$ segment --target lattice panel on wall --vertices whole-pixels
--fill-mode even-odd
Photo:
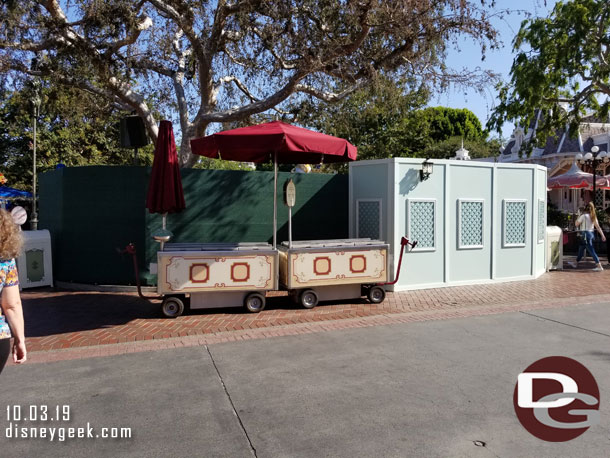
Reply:
[[[504,200],[504,222],[503,226],[505,231],[504,236],[504,244],[508,246],[521,246],[526,244],[526,201],[510,201]]]
[[[380,228],[381,201],[358,201],[358,237],[362,238],[381,239]]]
[[[410,240],[418,242],[416,249],[435,249],[435,201],[409,201],[408,223],[409,225],[409,236]]]
[[[544,200],[538,200],[538,232],[537,239],[538,243],[544,242],[547,222],[546,221],[546,205]]]
[[[469,201],[459,200],[459,206],[460,217],[459,226],[459,248],[479,248],[483,246],[483,220],[484,216],[483,211],[483,201]]]

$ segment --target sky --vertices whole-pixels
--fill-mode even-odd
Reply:
[[[493,24],[498,29],[503,46],[499,50],[493,51],[487,50],[485,61],[481,60],[480,47],[474,44],[469,40],[463,40],[460,46],[460,51],[453,51],[449,53],[447,63],[450,67],[458,69],[464,67],[472,69],[479,67],[492,70],[500,74],[503,82],[508,82],[510,78],[510,69],[513,61],[512,42],[515,35],[518,31],[521,23],[526,17],[524,12],[529,12],[532,16],[547,17],[557,2],[556,0],[546,0],[546,6],[544,0],[497,0],[495,11],[508,8],[516,12],[507,16],[502,20],[494,20]],[[430,103],[431,106],[446,106],[454,108],[467,108],[476,114],[484,126],[497,100],[497,94],[494,87],[488,87],[484,94],[480,94],[473,89],[467,90],[451,90],[434,96]],[[508,140],[514,128],[514,124],[508,123],[503,128],[502,137]]]

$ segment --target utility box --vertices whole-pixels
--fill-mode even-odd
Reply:
[[[51,243],[50,234],[48,230],[38,230],[36,231],[23,231],[23,240],[24,238],[23,253],[16,259],[19,276],[20,288],[30,288],[44,286],[53,286]]]
[[[546,248],[547,254],[546,270],[563,270],[563,233],[560,227],[554,226],[547,226],[546,230],[547,246]]]

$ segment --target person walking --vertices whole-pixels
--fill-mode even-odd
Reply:
[[[579,216],[575,224],[584,235],[584,242],[579,245],[576,264],[572,263],[572,267],[576,268],[583,256],[586,249],[593,259],[596,265],[593,271],[602,271],[604,270],[597,254],[593,246],[593,242],[595,237],[594,230],[598,231],[603,242],[606,238],[598,223],[593,202],[589,202],[585,208],[583,213]]]
[[[27,352],[25,342],[23,313],[19,289],[17,270],[14,258],[19,254],[22,244],[22,238],[18,227],[14,222],[10,213],[0,208],[0,334],[0,373],[3,369],[11,351],[11,337],[13,337],[13,361],[18,364],[25,362],[27,358]]]

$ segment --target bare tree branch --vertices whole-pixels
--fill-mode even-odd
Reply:
[[[392,2],[377,0],[359,0],[344,2],[322,0],[301,5],[293,2],[250,0],[219,0],[212,2],[188,0],[83,0],[76,2],[61,0],[22,0],[28,7],[19,9],[19,15],[0,23],[0,58],[4,64],[11,59],[18,60],[37,50],[41,55],[41,71],[60,82],[92,91],[130,107],[143,117],[151,138],[156,139],[156,125],[150,100],[158,104],[154,111],[169,115],[176,109],[182,130],[182,163],[190,163],[188,142],[191,136],[203,134],[210,123],[237,121],[254,114],[277,108],[293,94],[306,94],[316,99],[327,101],[341,100],[381,75],[390,77],[406,72],[425,86],[453,81],[469,83],[467,75],[453,75],[441,65],[446,43],[462,32],[478,41],[495,43],[495,31],[488,22],[485,7],[492,0],[403,0]],[[0,4],[0,11],[9,11]]]
[[[126,37],[111,44],[105,52],[104,54],[107,58],[120,49],[125,46],[131,45],[135,43],[140,35],[143,31],[149,28],[153,25],[152,19],[147,16],[143,16],[141,20],[137,27],[132,34]]]
[[[279,64],[284,70],[292,70],[296,68],[298,61],[296,60],[287,61],[282,58],[275,50],[272,45],[271,47],[263,36],[259,28],[253,26],[252,30],[261,40],[263,42],[263,46],[269,51]]]
[[[360,89],[367,85],[370,82],[362,78],[358,83],[339,93],[328,92],[326,91],[321,91],[309,85],[301,84],[296,85],[295,89],[296,91],[306,93],[326,102],[336,102],[343,99]]]
[[[259,99],[252,95],[248,89],[237,77],[233,76],[227,76],[220,79],[217,85],[217,90],[225,83],[229,82],[233,82],[252,102],[258,101]]]
[[[295,88],[298,83],[305,75],[304,73],[297,73],[280,89],[270,96],[244,106],[221,111],[206,113],[200,110],[195,119],[194,124],[206,122],[227,122],[239,120],[256,113],[260,113],[273,107],[284,101],[293,93]]]

